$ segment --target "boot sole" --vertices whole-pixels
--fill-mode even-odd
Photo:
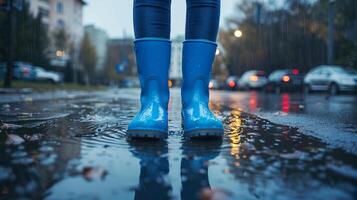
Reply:
[[[137,139],[146,139],[144,138],[151,139],[163,139],[167,138],[168,133],[167,132],[163,132],[154,130],[128,130],[126,134],[128,138]]]
[[[184,136],[190,138],[222,138],[224,134],[224,131],[220,129],[198,129],[196,130],[188,131],[184,131]]]

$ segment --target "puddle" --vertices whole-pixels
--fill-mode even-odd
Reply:
[[[88,98],[65,100],[34,102],[22,104],[16,103],[3,106],[0,118],[3,122],[22,126],[14,129],[1,129],[0,136],[0,199],[114,199],[280,199],[355,199],[357,191],[357,157],[339,148],[333,148],[313,137],[302,134],[296,129],[275,124],[238,110],[232,110],[220,105],[210,105],[224,121],[226,133],[223,141],[190,141],[182,139],[179,99],[179,95],[174,93],[170,105],[170,129],[169,138],[166,142],[148,141],[128,141],[125,137],[125,129],[130,120],[135,114],[139,106],[136,99],[123,99],[110,95],[99,98]],[[9,137],[13,137],[14,143],[7,143]]]

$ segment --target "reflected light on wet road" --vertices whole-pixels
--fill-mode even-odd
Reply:
[[[257,93],[258,92],[254,91],[250,94],[249,101],[249,112],[256,112],[258,107],[258,102]]]
[[[281,95],[282,97],[282,101],[281,105],[282,109],[282,112],[287,113],[289,113],[290,109],[290,95],[286,93],[285,93]]]
[[[231,117],[229,122],[227,122],[228,126],[228,130],[224,131],[228,133],[228,137],[230,141],[231,149],[230,148],[231,155],[236,157],[238,160],[239,156],[239,151],[241,142],[240,137],[241,131],[242,133],[242,129],[241,125],[242,125],[241,113],[242,112],[233,110],[231,113]]]

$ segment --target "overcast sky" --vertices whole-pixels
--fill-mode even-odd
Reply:
[[[132,8],[133,0],[87,0],[88,4],[84,10],[84,24],[94,24],[98,27],[106,30],[110,37],[122,37],[125,32],[128,36],[133,36],[132,13]],[[186,9],[185,0],[172,0],[172,23],[171,27],[172,31],[171,35],[173,37],[184,34],[185,20],[185,11]],[[234,15],[234,8],[235,2],[240,0],[222,0],[222,6],[221,25],[225,18],[229,16]]]

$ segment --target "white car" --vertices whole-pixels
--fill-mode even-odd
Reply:
[[[240,79],[238,83],[238,87],[241,89],[262,89],[268,82],[268,80],[263,71],[255,70],[251,70],[246,72],[245,72]]]
[[[318,91],[329,91],[330,94],[337,94],[344,91],[357,91],[357,71],[352,69],[347,69],[340,66],[326,65],[322,65],[313,69],[308,73],[306,75],[304,79],[305,92]]]
[[[211,79],[209,83],[209,89],[216,90],[217,90],[221,88],[221,86],[218,80],[212,79]]]
[[[47,71],[40,67],[35,67],[36,76],[36,80],[40,81],[44,81],[53,83],[57,83],[61,82],[61,77],[58,73]]]

